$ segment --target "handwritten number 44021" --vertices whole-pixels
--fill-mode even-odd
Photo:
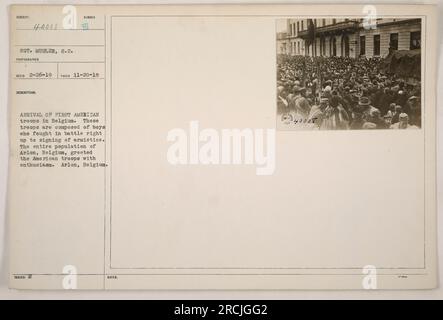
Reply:
[[[34,28],[32,28],[36,31],[56,30],[57,30],[57,24],[34,24]]]

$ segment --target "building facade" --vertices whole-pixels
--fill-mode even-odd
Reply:
[[[391,47],[394,50],[409,50],[421,48],[421,19],[375,19],[373,26],[365,26],[363,19],[328,19],[287,19],[287,26],[285,52],[290,55],[323,56],[339,56],[357,58],[361,56],[370,57],[384,57],[388,55]],[[311,20],[315,27],[313,36],[309,31],[309,20]],[[314,37],[315,41],[310,40]]]
[[[289,54],[288,50],[287,49],[287,33],[285,32],[281,32],[277,33],[277,54]]]

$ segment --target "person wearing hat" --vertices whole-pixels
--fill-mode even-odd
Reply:
[[[394,124],[398,122],[399,120],[399,115],[404,112],[401,110],[403,109],[400,105],[396,105],[395,107],[395,111],[392,118],[392,123]]]
[[[326,109],[329,105],[329,99],[324,97],[320,99],[320,102],[318,106],[316,105],[312,106],[308,118],[308,122],[314,124],[315,128],[320,128],[321,125],[324,117],[324,113]]]
[[[349,117],[346,111],[340,103],[340,98],[337,96],[333,96],[329,101],[329,106],[325,109],[324,114],[324,118],[321,125],[320,129],[329,130],[343,130],[349,128]]]
[[[395,113],[395,109],[396,105],[395,103],[391,103],[389,106],[389,110],[385,113],[385,115],[389,115],[389,116],[392,120],[392,116],[393,117]]]
[[[387,129],[389,128],[384,120],[381,116],[381,114],[379,110],[375,108],[375,109],[372,110],[370,114],[370,120],[369,118],[368,122],[375,124],[377,129]]]
[[[349,129],[354,130],[359,130],[363,128],[363,126],[366,122],[363,117],[363,113],[358,108],[354,108],[353,112],[352,113],[352,118],[350,122]]]
[[[394,103],[394,98],[392,93],[390,89],[388,88],[384,88],[378,100],[378,105],[380,109],[383,113],[386,113],[389,109],[389,105],[392,103]]]
[[[290,102],[289,106],[291,114],[293,114],[295,120],[296,119],[301,119],[305,120],[308,118],[309,112],[311,107],[307,99],[302,95],[305,91],[305,87],[294,86],[293,88],[293,92],[294,96]]]
[[[280,115],[284,114],[289,112],[288,103],[286,99],[286,94],[283,86],[279,86],[277,89],[277,114]]]
[[[387,107],[385,110],[382,110],[381,105],[381,99],[383,95],[383,90],[380,89],[378,85],[376,85],[371,87],[371,95],[370,99],[374,106],[380,109],[380,110],[383,114],[387,111]]]
[[[358,97],[356,100],[355,91],[356,90],[350,89],[346,90],[346,88],[342,98],[343,103],[348,114],[351,114],[352,110],[358,100]]]
[[[366,120],[370,119],[371,112],[372,112],[377,109],[372,106],[368,97],[364,96],[361,96],[358,102],[358,108],[363,115],[364,119]]]
[[[326,85],[328,86],[325,86],[323,90],[322,95],[323,96],[329,99],[331,99],[332,95],[332,87],[330,85]]]
[[[407,108],[410,112],[408,113],[410,117],[409,121],[411,125],[414,125],[418,127],[421,127],[421,102],[419,97],[415,96],[411,96],[406,103]]]
[[[405,113],[409,114],[410,111],[407,105],[407,97],[404,91],[403,90],[399,90],[396,98],[395,103],[402,106]]]
[[[418,129],[418,127],[414,125],[410,125],[409,122],[409,116],[405,113],[401,113],[399,116],[399,120],[398,122],[393,124],[390,128],[393,129]]]
[[[388,128],[390,128],[392,124],[392,116],[389,114],[385,114],[387,115],[384,115],[383,119],[385,123],[385,127]]]

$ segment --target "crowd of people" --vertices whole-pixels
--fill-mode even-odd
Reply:
[[[399,77],[395,74],[385,72],[384,60],[380,58],[317,57],[299,56],[285,56],[279,57],[277,75],[277,110],[279,119],[283,125],[322,130],[349,129],[417,129],[421,127],[421,90],[420,81],[411,77]]]

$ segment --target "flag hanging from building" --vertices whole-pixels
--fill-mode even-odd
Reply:
[[[308,23],[307,28],[308,26],[307,32],[308,30],[307,44],[310,45],[314,43],[315,41],[315,27],[314,20],[312,19],[308,19]]]

